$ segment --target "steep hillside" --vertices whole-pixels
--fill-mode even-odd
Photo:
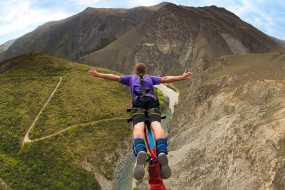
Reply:
[[[280,190],[285,188],[284,172],[285,168],[284,162],[285,154],[285,95],[285,51],[276,53],[224,56],[220,58],[200,77],[194,76],[192,80],[186,83],[179,83],[181,93],[178,104],[170,124],[170,163],[174,174],[165,183],[169,189],[191,190],[202,189],[216,190],[227,189],[238,190],[242,189],[269,190]]]
[[[285,48],[285,40],[281,40],[277,38],[270,36],[271,40],[272,39],[278,44],[282,47]]]
[[[0,57],[1,60],[16,56],[21,54],[33,52],[42,52],[71,60],[75,60],[82,56],[89,54],[102,48],[119,37],[127,31],[135,27],[143,21],[144,21],[146,17],[156,10],[159,9],[160,5],[152,7],[141,7],[130,9],[110,9],[86,8],[84,11],[66,19],[60,21],[50,22],[39,27],[35,30],[17,39],[13,45],[2,55]]]
[[[0,45],[0,54],[7,50],[14,42],[16,40],[10,40],[4,43],[5,44]]]
[[[258,53],[275,51],[282,48],[267,36],[252,26],[244,22],[232,13],[224,9],[213,6],[209,7],[191,7],[179,6],[172,4],[167,4],[147,18],[142,24],[121,36],[120,38],[99,51],[90,54],[83,57],[80,62],[107,68],[115,69],[121,72],[130,72],[133,68],[135,63],[141,62],[145,63],[150,67],[149,72],[157,74],[178,74],[188,68],[196,71],[206,69],[213,60],[223,55],[237,54]]]
[[[129,107],[129,96],[127,88],[117,83],[91,77],[87,73],[89,67],[41,54],[28,54],[4,61],[11,67],[2,70],[0,75],[0,173],[2,186],[7,185],[16,190],[31,189],[100,189],[101,183],[112,185],[112,181],[116,176],[115,172],[120,166],[120,159],[130,144],[130,134],[131,128],[126,121],[128,115],[125,110]],[[24,136],[28,133],[31,142],[24,142]],[[97,68],[102,72],[112,72]]]

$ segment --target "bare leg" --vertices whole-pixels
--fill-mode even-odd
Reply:
[[[133,134],[133,138],[140,138],[144,139],[145,137],[145,124],[144,122],[141,122],[137,123],[135,126],[134,124]]]
[[[164,129],[162,127],[161,123],[157,121],[153,121],[152,123],[151,121],[151,127],[154,132],[155,139],[163,138],[167,137],[165,135]]]

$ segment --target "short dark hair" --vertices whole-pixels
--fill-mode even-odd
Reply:
[[[146,71],[146,65],[142,63],[138,63],[140,64],[136,65],[135,72],[137,75],[145,75]]]

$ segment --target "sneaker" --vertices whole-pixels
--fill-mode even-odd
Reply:
[[[171,169],[168,164],[168,159],[166,154],[164,153],[160,153],[158,156],[158,160],[161,166],[161,177],[164,179],[168,179],[171,175]]]
[[[144,165],[146,161],[147,157],[147,153],[143,151],[142,151],[138,153],[136,163],[134,169],[134,177],[136,180],[140,180],[144,177],[145,171]]]

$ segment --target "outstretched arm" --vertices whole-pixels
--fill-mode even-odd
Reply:
[[[89,74],[95,77],[98,77],[114,81],[120,81],[120,76],[112,74],[108,74],[102,73],[97,72],[95,69],[90,69],[88,72]]]
[[[161,78],[161,83],[168,83],[177,81],[184,80],[191,78],[192,74],[193,73],[189,71],[185,71],[182,75],[176,76],[165,76]]]

